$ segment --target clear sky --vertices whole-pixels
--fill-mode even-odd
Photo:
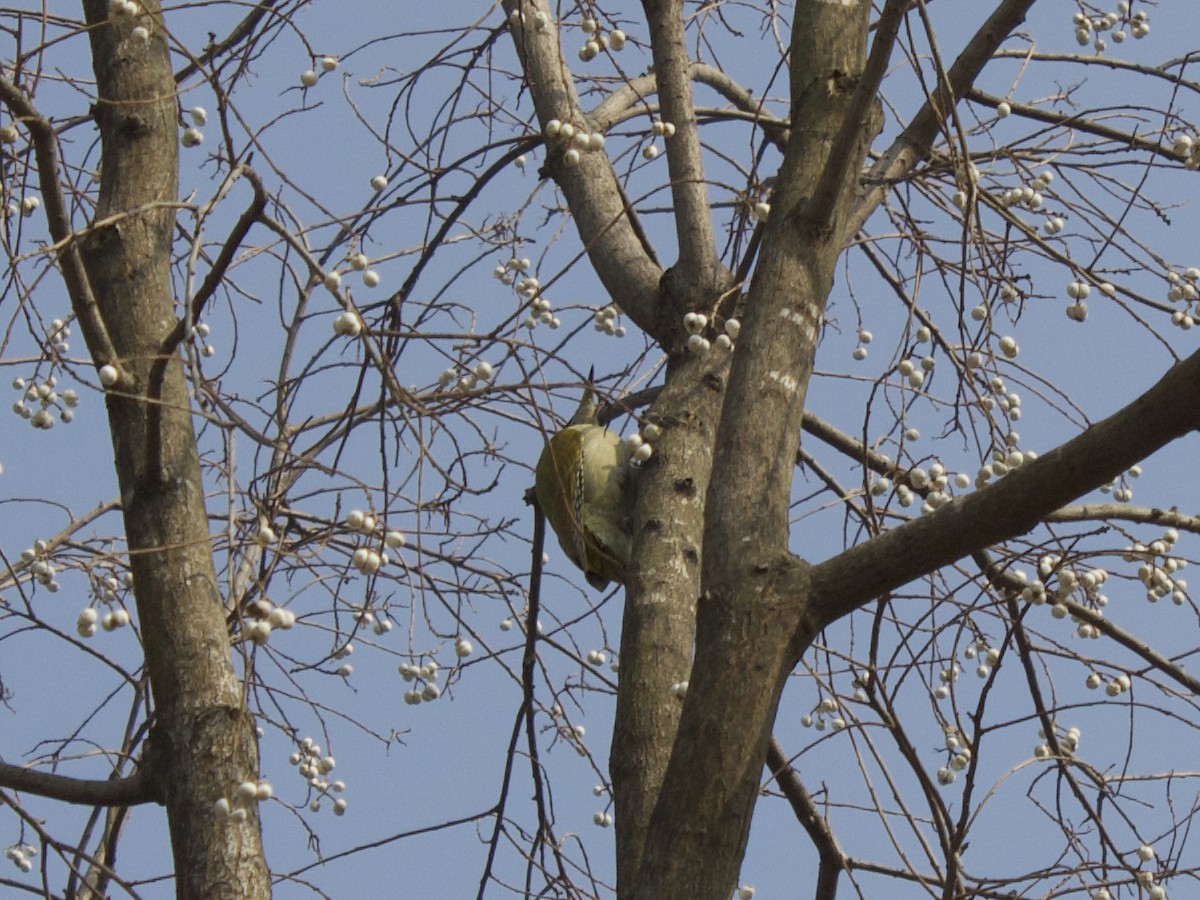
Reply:
[[[523,581],[490,582],[489,575],[528,572],[532,516],[523,499],[550,415],[568,416],[589,366],[612,394],[652,384],[660,360],[634,331],[621,339],[592,332],[594,312],[606,303],[570,224],[553,215],[561,197],[537,182],[540,147],[490,182],[416,285],[403,325],[443,335],[405,344],[396,378],[433,404],[441,371],[485,359],[497,369],[481,401],[447,409],[444,431],[362,429],[321,456],[344,474],[306,474],[289,503],[298,513],[331,519],[370,505],[410,539],[385,578],[370,582],[345,566],[346,544],[312,545],[280,563],[270,598],[296,611],[301,625],[258,653],[264,729],[261,773],[276,789],[263,811],[268,852],[281,898],[311,896],[305,881],[334,897],[466,897],[477,891],[509,743],[519,703],[520,628]],[[359,2],[300,7],[252,62],[222,126],[213,89],[194,77],[183,85],[181,108],[206,107],[205,144],[181,152],[181,196],[208,203],[226,171],[212,160],[225,126],[240,152],[256,137],[251,163],[281,198],[271,214],[294,227],[324,266],[338,267],[369,322],[404,281],[433,229],[423,170],[465,157],[478,142],[529,136],[530,102],[500,76],[457,90],[460,68],[503,15],[488,5]],[[1148,388],[1196,339],[1134,303],[1127,310],[1092,296],[1086,325],[1065,318],[1067,266],[1033,258],[1018,260],[1026,302],[1019,322],[996,327],[1020,339],[1021,356],[997,369],[1024,397],[1020,447],[1042,453]],[[64,754],[66,773],[102,777],[98,748],[113,746],[125,727],[130,699],[119,677],[92,650],[135,672],[140,654],[131,628],[69,645],[91,589],[79,566],[98,557],[71,549],[59,591],[5,589],[10,609],[30,603],[58,635],[0,616],[0,673],[8,704],[0,712],[0,758],[32,761],[101,707]],[[552,544],[543,595],[546,636],[538,701],[566,715],[537,717],[542,762],[550,776],[556,835],[605,884],[612,884],[613,830],[592,823],[610,804],[592,788],[605,781],[622,599],[593,593]],[[198,360],[251,428],[268,431],[281,353],[294,325],[296,360],[315,360],[307,381],[291,396],[293,420],[343,411],[355,393],[361,347],[331,339],[336,302],[321,288],[304,293],[297,256],[258,230],[232,276],[206,316],[212,355]],[[934,401],[913,403],[888,373],[913,349],[913,322],[860,255],[852,255],[835,288],[809,403],[813,412],[893,455],[903,428],[914,460],[973,475],[982,461],[976,433],[948,428],[954,373],[942,354],[927,387]],[[0,548],[11,565],[25,548],[117,494],[101,397],[77,332],[58,377],[83,395],[74,422],[38,433],[13,416],[0,431]],[[914,835],[889,836],[876,816],[855,809],[877,803],[894,814],[898,804],[865,740],[894,755],[872,714],[846,732],[803,728],[828,684],[854,695],[836,654],[812,656],[818,674],[799,672],[784,697],[777,733],[809,790],[823,803],[848,854],[896,862],[893,840],[911,855]],[[980,794],[996,785],[964,863],[968,871],[1006,874],[989,841],[1002,841],[1013,869],[1052,862],[1056,831],[1024,796],[1043,770],[1029,763],[1039,738],[1015,666],[989,682],[967,667],[955,696],[964,720],[982,690],[1012,693],[988,711],[997,730],[979,774]],[[1144,240],[1122,256],[1094,233],[1060,245],[1065,257],[1160,302],[1166,290],[1160,263],[1197,265],[1193,173],[1149,169],[1144,194],[1172,206],[1168,218],[1131,208],[1126,224]],[[1169,86],[1145,101],[1118,70],[998,59],[978,87],[1040,108],[1100,112],[1112,126],[1157,134]],[[1057,684],[1103,769],[1134,746],[1142,772],[1190,764],[1171,751],[1193,734],[1156,719],[1156,741],[1084,685],[1087,668],[1051,660]],[[809,895],[815,854],[782,801],[760,802],[742,876],[766,899]],[[45,377],[29,334],[69,310],[57,273],[33,255],[18,271],[34,288],[36,316],[9,279],[0,298],[0,372],[5,379]],[[233,482],[211,478],[214,534],[235,514],[244,541],[257,513],[235,490],[262,499],[271,456],[247,434],[206,425],[200,439],[210,462],[232,457]],[[663,159],[645,162],[647,116],[614,127],[604,148],[630,177],[661,259],[673,257]],[[1195,647],[1195,606],[1148,605],[1128,566],[1111,589],[1113,620],[1174,653]],[[816,561],[836,553],[853,526],[810,470],[797,477],[793,549]],[[746,10],[722,7],[739,38],[711,24],[709,56],[761,93],[779,56]],[[1151,10],[1151,35],[1108,48],[1106,58],[1161,62],[1194,50],[1192,4],[1167,0]],[[1133,504],[1196,508],[1191,438],[1146,463]],[[131,813],[117,868],[133,879],[161,877],[170,861],[162,810],[146,806]],[[513,234],[548,288],[561,329],[520,330],[525,303],[492,275],[513,253]],[[1041,170],[1038,135],[1017,115],[995,125],[996,144],[1031,133],[1018,152],[983,158],[994,146],[981,135],[970,142],[985,188],[1018,183],[1014,168]],[[287,758],[306,735],[335,757],[347,814],[307,810],[314,797]],[[972,287],[929,275],[920,300],[954,343],[971,337]],[[1071,2],[1043,0],[1012,48],[1076,54]],[[915,677],[897,699],[931,773],[946,762],[936,705]],[[1069,203],[1120,214],[1120,192],[1101,193],[1105,177],[1130,181],[1140,170],[1099,158],[1093,180],[1069,169],[1054,186]],[[230,27],[244,7],[200,5],[167,10],[167,25],[194,53]],[[737,165],[712,157],[713,200],[730,205],[750,158],[746,128],[720,125],[713,143]],[[947,178],[927,195],[902,190],[953,259],[961,234]],[[988,4],[929,3],[943,59],[952,58]],[[495,485],[457,500],[453,525],[439,524],[441,492],[430,473],[465,448],[471,486]],[[408,706],[397,666],[438,659],[441,699]],[[37,101],[57,121],[86,114],[88,98],[46,77]],[[395,622],[389,635],[356,629],[352,656],[329,657],[348,638],[352,607],[369,601]],[[905,116],[921,99],[909,63],[897,54],[885,99]],[[209,259],[249,196],[241,184],[215,210],[203,234]],[[508,148],[499,146],[446,177],[435,213],[441,217],[474,176]],[[30,797],[25,806],[63,839],[79,834],[82,813]],[[827,633],[823,644],[861,659],[871,609]],[[413,88],[404,79],[472,15],[481,24]],[[507,811],[523,829],[533,826],[527,761],[521,754]],[[86,42],[78,36],[46,52],[46,71],[84,72]],[[86,122],[63,133],[72,162],[95,167],[94,135]],[[634,42],[646,37],[637,3],[605,6]],[[862,488],[862,474],[807,439],[805,444],[848,486]],[[495,873],[515,886],[524,878],[519,851],[504,841]],[[917,897],[927,893],[858,875],[864,896]],[[1087,538],[1109,569],[1126,536],[1109,531]],[[1073,628],[1038,609],[1038,628],[1071,650]],[[31,839],[11,813],[0,813],[0,847]],[[514,70],[511,40],[503,33],[489,51],[496,70]],[[120,527],[111,513],[80,533],[95,547]],[[361,248],[382,280],[373,290],[347,262]],[[339,65],[302,92],[299,78],[329,53]],[[28,218],[18,252],[31,253],[42,236],[42,219]],[[973,591],[966,569],[946,573],[946,590]],[[939,655],[932,652],[916,672],[936,687]],[[891,763],[897,794],[914,790],[914,778]],[[866,360],[852,359],[863,327],[874,335]],[[983,104],[964,115],[965,128],[996,115]],[[138,896],[170,897],[168,883],[146,882]],[[369,378],[359,404],[379,397],[379,379]],[[894,226],[879,215],[868,230],[885,237]],[[418,147],[433,122],[455,124]],[[455,638],[471,640],[472,655],[456,659]],[[489,121],[470,118],[492,104],[505,108]],[[430,568],[424,580],[403,570],[419,560]],[[1185,119],[1196,103],[1190,94],[1175,99]],[[631,75],[644,69],[647,57],[628,54]],[[570,56],[581,36],[574,26],[563,41]],[[997,622],[970,622],[997,640]],[[1191,556],[1196,536],[1184,535],[1178,551]],[[12,60],[12,37],[3,37],[0,58]],[[724,105],[710,92],[699,93],[701,106]],[[391,184],[376,191],[369,180],[386,172]],[[8,866],[0,877],[35,883]],[[1136,322],[1150,317],[1162,340]],[[761,176],[778,161],[768,150]],[[781,98],[783,78],[765,94]]]

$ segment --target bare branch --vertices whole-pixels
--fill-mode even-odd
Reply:
[[[0,787],[79,805],[96,806],[112,806],[135,805],[159,801],[152,782],[143,769],[138,769],[128,777],[103,780],[88,780],[44,772],[0,762]]]
[[[929,98],[903,131],[864,176],[868,188],[855,204],[848,221],[846,234],[855,234],[883,200],[892,182],[904,176],[928,153],[938,132],[939,126],[953,105],[967,93],[994,52],[1021,22],[1036,0],[1002,0],[971,38],[948,72],[948,85],[940,84],[934,96]]]
[[[1200,356],[1198,352],[1168,371],[1158,383],[1132,403],[1060,447],[977,492],[958,499],[934,512],[850,549],[813,569],[818,629],[892,589],[965,556],[972,551],[1027,532],[1060,506],[1109,481],[1162,446],[1200,426]]]

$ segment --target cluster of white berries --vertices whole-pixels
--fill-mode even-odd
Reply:
[[[1000,204],[1007,208],[1021,206],[1031,211],[1037,211],[1041,209],[1045,201],[1042,193],[1054,180],[1054,171],[1047,170],[1035,176],[1029,184],[1008,189],[998,197]]]
[[[672,684],[670,688],[671,695],[677,699],[682,701],[686,697],[689,686],[689,680],[684,680]]]
[[[1133,489],[1129,484],[1129,480],[1138,478],[1142,472],[1142,466],[1134,465],[1120,478],[1099,487],[1101,493],[1112,494],[1114,500],[1121,502],[1130,502],[1133,497]]]
[[[557,732],[564,740],[572,745],[580,756],[587,756],[588,752],[583,740],[587,730],[583,724],[572,724],[567,720],[561,703],[555,701],[548,709],[549,716],[555,720],[555,727]],[[608,822],[611,823],[611,816]]]
[[[300,77],[300,82],[303,88],[307,88],[315,86],[319,80],[320,74],[316,69],[309,69],[302,73]],[[320,72],[331,72],[337,69],[339,64],[339,60],[336,56],[328,55],[320,57],[319,64]]]
[[[28,380],[20,377],[14,379],[12,385],[15,390],[23,391],[23,398],[13,403],[12,409],[14,414],[30,422],[32,427],[42,430],[50,430],[59,418],[65,425],[73,421],[74,409],[79,404],[79,397],[76,391],[68,388],[60,394],[56,391],[57,379],[52,374],[39,382],[36,378]]]
[[[112,632],[124,627],[130,623],[130,616],[127,610],[119,604],[119,589],[132,589],[133,577],[131,572],[125,572],[119,581],[116,576],[111,574],[97,579],[94,589],[97,596],[102,603],[113,607],[101,615],[98,610],[90,606],[84,608],[77,617],[76,630],[82,638],[92,638],[96,633],[97,625],[106,632]],[[35,549],[40,542],[35,542]]]
[[[975,674],[982,679],[988,677],[1000,658],[1000,650],[989,645],[987,641],[981,638],[964,647],[963,656],[969,660],[979,660]]]
[[[1174,271],[1168,272],[1166,277],[1170,286],[1167,292],[1167,299],[1172,302],[1183,302],[1185,307],[1172,313],[1171,323],[1185,330],[1190,330],[1196,322],[1194,316],[1190,310],[1189,304],[1200,302],[1200,268],[1194,267],[1187,267],[1182,276]],[[1200,316],[1200,303],[1196,308]]]
[[[354,622],[364,628],[369,624],[374,634],[381,636],[386,635],[392,628],[391,619],[384,613],[376,614],[370,606],[359,606],[354,613]],[[348,650],[344,647],[338,651],[337,658],[354,653],[354,644],[347,644]]]
[[[260,779],[241,781],[232,792],[232,797],[222,797],[213,803],[213,811],[218,820],[241,822],[247,818],[249,808],[254,804],[271,799],[273,795],[273,789],[267,781]]]
[[[629,435],[625,439],[625,443],[630,455],[629,460],[631,465],[638,466],[649,460],[653,454],[653,443],[659,440],[662,435],[661,426],[651,422],[645,424],[640,430]]]
[[[1160,885],[1154,883],[1154,873],[1148,869],[1136,872],[1136,878],[1139,885],[1145,889],[1148,900],[1167,900],[1166,890]],[[1111,893],[1106,887],[1101,887],[1091,894],[1092,900],[1114,900]],[[1153,849],[1144,844],[1138,851],[1139,859],[1142,859],[1141,854],[1145,849],[1153,853]]]
[[[344,792],[346,786],[343,780],[328,781],[327,775],[336,767],[336,759],[331,755],[322,755],[322,748],[310,737],[306,737],[301,740],[298,750],[289,755],[289,764],[297,767],[297,772],[307,783],[310,789],[316,792],[317,796],[309,802],[308,807],[314,814],[320,811],[323,797]],[[335,815],[343,816],[347,805],[343,798],[339,797],[333,801],[332,809]]]
[[[351,565],[364,575],[372,575],[391,562],[387,549],[397,550],[405,546],[407,540],[401,531],[389,530],[384,533],[383,546],[378,551],[367,545],[360,545],[352,552]],[[346,527],[351,531],[370,537],[376,531],[377,523],[376,517],[371,513],[356,509],[351,509],[345,519]]]
[[[1082,12],[1075,13],[1072,19],[1077,43],[1081,46],[1092,44],[1097,53],[1103,53],[1107,48],[1107,42],[1103,35],[1110,31],[1113,43],[1122,43],[1127,37],[1126,31],[1118,26],[1125,22],[1129,24],[1129,32],[1136,40],[1146,36],[1150,30],[1148,14],[1141,9],[1130,15],[1130,0],[1121,0],[1116,5],[1116,10],[1100,16],[1091,17]]]
[[[15,122],[0,126],[0,145],[8,145],[16,143],[20,137],[20,132]]]
[[[957,773],[966,769],[972,759],[972,752],[966,740],[960,737],[956,730],[948,730],[946,736],[946,750],[952,754],[948,764],[939,768],[936,774],[938,784],[944,786],[954,783]]]
[[[759,221],[765,222],[769,218],[771,207],[770,203],[764,200],[760,200],[753,205],[753,216]]]
[[[557,141],[566,147],[562,157],[564,165],[571,167],[578,165],[583,153],[603,151],[605,141],[603,134],[598,132],[590,133],[583,127],[577,127],[569,122],[563,122],[558,119],[551,119],[544,128],[544,134],[548,142]]]
[[[1192,171],[1200,169],[1200,138],[1196,138],[1189,134],[1184,133],[1175,137],[1172,143],[1173,152],[1183,159],[1184,168]]]
[[[76,631],[81,637],[88,638],[95,636],[97,624],[106,632],[111,632],[126,626],[130,623],[130,616],[127,610],[120,608],[108,611],[102,617],[93,607],[87,607],[77,616]]]
[[[7,848],[4,852],[4,856],[10,861],[23,873],[28,873],[32,871],[33,865],[32,858],[37,857],[38,851],[35,846],[27,844],[19,844]]]
[[[608,49],[619,52],[623,49],[627,41],[626,33],[619,29],[613,29],[606,36],[601,30],[599,22],[595,18],[589,17],[582,20],[581,27],[586,36],[585,42],[579,51],[578,56],[583,62],[589,62]],[[528,21],[524,12],[519,9],[514,9],[509,16],[510,25],[515,29],[523,26],[530,20],[537,32],[548,32],[552,21],[545,11],[536,10]]]
[[[199,146],[203,141],[204,137],[201,128],[206,124],[208,117],[207,110],[201,106],[195,106],[187,112],[193,124],[184,129],[180,137],[181,146],[188,148]]]
[[[1002,477],[1017,468],[1037,459],[1038,455],[1035,451],[1029,450],[1023,451],[1015,448],[1021,436],[1015,431],[1009,431],[1005,436],[1007,447],[993,450],[991,461],[980,466],[974,483],[977,488],[981,488],[994,477]]]
[[[193,330],[194,335],[200,339],[201,343],[200,351],[202,356],[206,358],[210,358],[214,356],[216,352],[215,346],[207,340],[211,333],[211,328],[209,324],[202,322],[197,322]]]
[[[917,389],[923,385],[927,373],[933,370],[935,366],[935,358],[931,355],[925,355],[916,364],[909,358],[901,360],[897,367],[898,374],[906,379],[910,388]]]
[[[1016,358],[1020,354],[1019,346],[1015,338],[1010,335],[1000,336],[997,342],[997,347],[1005,358],[1012,359]]]
[[[289,630],[296,624],[296,616],[291,610],[276,606],[266,598],[257,600],[246,608],[250,619],[245,626],[245,637],[259,646],[267,642],[273,630]]]
[[[116,603],[119,597],[118,591],[122,589],[129,590],[133,587],[133,574],[129,571],[125,571],[119,580],[113,573],[97,579],[94,588],[99,599],[106,603]]]
[[[801,717],[801,723],[804,728],[814,727],[819,731],[823,731],[827,726],[827,716],[833,716],[828,721],[828,725],[835,731],[839,731],[845,728],[847,723],[844,718],[839,715],[834,715],[839,709],[837,701],[829,696],[819,702],[815,710],[815,714],[806,714]]]
[[[514,257],[504,263],[498,264],[493,271],[493,276],[507,286],[515,286],[515,290],[524,297],[531,298],[536,296],[540,288],[540,283],[536,277],[523,275],[532,267],[532,261],[527,257]]]
[[[588,62],[597,57],[602,52],[609,48],[618,53],[624,48],[627,38],[624,32],[619,29],[614,29],[607,36],[603,33],[597,20],[589,17],[584,19],[581,26],[587,38],[584,44],[580,49],[578,55],[581,61]]]
[[[676,131],[675,124],[657,119],[654,119],[651,124],[651,141],[643,148],[642,153],[643,158],[648,161],[655,159],[659,154],[659,150],[653,139],[660,136],[666,139],[673,137]],[[769,205],[764,203],[766,210],[769,214]]]
[[[896,501],[901,507],[907,508],[913,504],[916,494],[924,495],[921,511],[928,514],[954,500],[949,488],[951,475],[941,462],[933,462],[927,471],[921,467],[914,467],[907,472],[907,484],[901,482],[895,486]],[[870,487],[870,491],[873,496],[881,496],[891,490],[893,484],[889,479],[882,477],[874,480]],[[954,476],[955,485],[961,488],[969,485],[969,479],[961,473]],[[908,429],[906,436],[909,440],[915,440],[919,435],[915,429]]]
[[[921,508],[922,513],[929,513],[952,501],[951,482],[956,489],[968,489],[973,483],[976,488],[983,488],[994,477],[1002,477],[1017,468],[1037,459],[1038,454],[1031,450],[1021,451],[1018,447],[1021,434],[1011,429],[1004,436],[1005,446],[993,449],[991,461],[980,465],[974,480],[965,472],[951,473],[941,461],[935,461],[926,469],[918,465],[909,469],[902,480],[894,484],[892,479],[886,476],[874,477],[868,488],[871,497],[880,497],[894,491],[898,504],[904,508],[910,507],[920,494],[924,499]],[[999,397],[983,396],[979,404],[989,412],[998,405],[1012,421],[1016,421],[1021,416],[1020,397],[1016,392],[1006,393],[1003,381],[997,376],[991,380],[991,388]],[[909,426],[903,433],[904,440],[911,442],[920,439],[919,429]]]
[[[132,19],[141,15],[142,10],[138,3],[133,0],[109,0],[107,8],[109,20],[115,23],[124,19]],[[138,24],[130,30],[130,39],[137,44],[144,46],[148,44],[150,35],[149,29],[143,24]]]
[[[737,888],[734,895],[737,900],[751,900],[755,895],[755,889],[754,885],[744,884]]]
[[[597,811],[593,817],[593,822],[596,826],[604,828],[612,825],[614,820],[612,814],[606,811]]]
[[[332,329],[335,335],[351,337],[357,337],[362,333],[364,326],[361,316],[355,311],[347,310],[335,317],[332,324]],[[328,275],[326,280],[328,284]]]
[[[593,327],[595,331],[620,338],[625,336],[626,332],[625,326],[618,324],[617,319],[619,311],[616,306],[608,305],[597,310],[593,322]]]
[[[608,660],[607,654],[603,650],[593,649],[586,654],[587,661],[590,665],[598,667],[605,665]]]
[[[1126,674],[1122,673],[1106,684],[1102,675],[1096,672],[1091,672],[1085,682],[1087,689],[1094,690],[1105,684],[1106,693],[1109,697],[1115,697],[1130,690],[1132,682],[1130,677]]]
[[[347,641],[333,653],[333,660],[342,663],[336,671],[337,675],[347,679],[353,672],[353,667],[350,663],[342,662],[353,654],[355,649],[353,642]],[[365,625],[374,620],[374,614],[369,611],[359,608],[355,620]],[[364,613],[370,618],[364,619]]]
[[[366,253],[356,252],[349,257],[349,265],[351,270],[361,272],[364,286],[371,288],[378,286],[381,280],[380,274],[377,270],[370,268],[370,261]],[[361,318],[355,312],[346,312],[337,318],[346,322],[356,322],[358,331],[340,330],[336,319],[334,326],[335,333],[356,336],[361,332],[362,326]],[[343,275],[336,270],[332,270],[323,276],[323,284],[331,292],[336,294],[341,285]],[[351,323],[350,328],[355,327]],[[348,326],[342,325],[344,329]]]
[[[998,407],[1010,421],[1015,422],[1019,420],[1022,414],[1020,394],[1014,391],[1009,392],[1001,376],[994,376],[987,382],[991,393],[980,397],[979,402],[980,407],[986,412],[991,412]]]
[[[53,594],[59,590],[60,585],[54,580],[54,576],[58,570],[46,556],[49,550],[49,546],[46,541],[39,539],[34,541],[32,546],[22,551],[20,555],[20,563],[28,567],[35,580]]]
[[[934,691],[934,697],[939,700],[947,698],[950,692],[950,686],[957,681],[962,672],[962,668],[956,661],[949,666],[943,668],[939,671],[938,676],[940,684]]]
[[[486,389],[490,380],[494,373],[494,368],[490,362],[479,360],[468,372],[460,373],[458,366],[451,366],[442,372],[438,380],[439,386],[444,389],[454,388],[466,392],[480,392]]]
[[[1151,542],[1148,546],[1138,542],[1126,550],[1123,556],[1128,561],[1142,560],[1136,574],[1145,588],[1147,601],[1153,603],[1169,596],[1175,605],[1183,605],[1187,600],[1188,581],[1174,574],[1187,566],[1187,559],[1170,555],[1178,538],[1178,533],[1174,528],[1166,530],[1162,538]]]
[[[20,198],[19,202],[15,201],[9,203],[4,210],[4,215],[10,218],[19,215],[26,218],[31,217],[40,207],[40,198],[35,195],[28,195]]]
[[[723,326],[723,332],[710,342],[703,334],[709,323],[708,317],[702,313],[690,312],[684,316],[683,322],[685,329],[688,333],[687,348],[691,353],[700,356],[706,354],[714,345],[719,349],[730,350],[740,333],[740,321],[734,318],[727,319]]]
[[[142,11],[138,3],[133,0],[108,0],[107,9],[109,18],[113,20],[126,17],[132,17],[140,15]]]
[[[1074,302],[1067,307],[1066,314],[1068,318],[1081,323],[1087,319],[1088,309],[1085,301],[1091,292],[1091,285],[1084,281],[1076,279],[1071,281],[1067,287],[1067,294]],[[1115,295],[1115,288],[1111,283],[1105,282],[1099,285],[1100,293],[1107,297]]]
[[[513,286],[518,295],[529,301],[529,313],[521,323],[523,327],[533,331],[539,324],[545,324],[552,329],[558,328],[562,322],[553,313],[551,302],[541,292],[540,280],[535,276],[525,274],[532,267],[532,262],[528,257],[514,257],[506,263],[498,264],[493,271],[493,276],[507,286]]]
[[[441,696],[441,689],[437,683],[440,670],[438,664],[434,659],[420,666],[406,663],[400,665],[398,670],[400,675],[405,682],[422,682],[412,689],[404,693],[404,702],[409,705],[415,705],[436,700]]]
[[[1031,580],[1025,572],[1017,571],[1013,574],[1024,584],[1020,596],[1023,601],[1036,605],[1051,603],[1051,613],[1056,618],[1065,618],[1070,614],[1065,602],[1078,592],[1082,594],[1082,599],[1099,609],[1107,605],[1109,598],[1098,590],[1108,581],[1109,573],[1100,567],[1082,573],[1062,565],[1063,558],[1056,554],[1045,554],[1039,559],[1037,569],[1038,577]],[[1077,633],[1080,638],[1098,638],[1101,634],[1095,627],[1081,622]],[[1053,578],[1054,583],[1053,590],[1047,585]]]
[[[519,626],[523,634],[525,630],[525,619],[523,618],[515,622],[512,618],[506,617],[499,622],[499,627],[502,632],[507,632],[511,630],[515,624]],[[536,633],[539,635],[543,633],[543,622],[539,619],[535,622]],[[543,565],[548,565],[550,561],[550,555],[543,553]]]
[[[873,333],[865,328],[860,328],[857,333],[857,345],[852,353],[853,359],[860,361],[864,360],[868,357],[868,352],[866,348],[873,340]]]
[[[1073,756],[1078,748],[1081,736],[1081,730],[1076,727],[1071,727],[1057,737],[1057,744],[1063,756]],[[1034,749],[1034,757],[1039,760],[1045,760],[1053,757],[1053,752],[1050,746],[1046,741],[1045,729],[1039,729],[1038,736],[1041,741]]]

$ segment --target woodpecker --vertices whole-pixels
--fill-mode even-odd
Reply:
[[[598,424],[595,392],[590,379],[578,408],[565,427],[550,438],[537,463],[535,478],[535,491],[538,504],[557,536],[562,549],[570,560],[583,571],[590,585],[603,590],[610,581],[624,583],[630,552],[630,520],[632,509],[632,482],[628,448],[621,438]]]

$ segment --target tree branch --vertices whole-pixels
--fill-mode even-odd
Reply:
[[[875,25],[875,34],[864,70],[859,77],[854,96],[834,140],[834,150],[828,157],[818,185],[810,201],[808,215],[813,221],[823,222],[829,219],[834,205],[841,196],[847,172],[856,155],[851,151],[867,122],[889,62],[896,39],[909,5],[909,0],[888,0]]]
[[[644,0],[662,118],[675,129],[674,136],[666,138],[665,142],[679,254],[678,267],[702,284],[707,284],[718,266],[699,135],[691,88],[691,67],[685,40],[685,26],[682,0]]]
[[[0,99],[17,119],[28,129],[35,153],[39,187],[45,206],[48,230],[55,244],[61,246],[57,256],[73,307],[82,327],[96,365],[118,363],[117,353],[109,336],[79,250],[74,242],[71,221],[61,190],[63,181],[58,158],[57,136],[53,127],[15,85],[4,77],[0,77]]]
[[[870,186],[859,198],[851,211],[845,234],[856,233],[882,201],[893,182],[906,174],[927,155],[937,134],[940,123],[951,107],[971,88],[980,72],[1013,29],[1022,22],[1036,0],[1006,0],[1000,3],[967,44],[947,73],[947,83],[940,84],[933,97],[929,98],[909,124],[863,178]]]
[[[548,143],[545,173],[554,178],[564,194],[582,242],[607,293],[641,330],[656,338],[663,336],[658,314],[659,281],[663,271],[645,250],[609,158],[602,152],[583,153],[577,166],[564,166],[561,144]],[[504,6],[515,45],[535,107],[537,120],[542,126],[554,119],[595,130],[580,104],[569,67],[563,57],[555,27],[537,28],[531,15],[520,17],[521,5],[514,0],[505,0]]]
[[[82,779],[44,772],[0,762],[0,787],[77,805],[94,806],[114,806],[143,804],[158,801],[152,780],[141,767],[128,777],[99,780]]]
[[[1179,165],[1182,161],[1170,146],[1164,146],[1161,140],[1141,137],[1129,132],[1106,126],[1084,118],[1082,113],[1068,115],[1042,109],[1038,107],[1006,99],[1013,115],[1028,119],[1075,130],[1126,145],[1132,149],[1143,151],[1162,157]],[[966,99],[994,108],[1004,99],[972,88],[966,95]]]
[[[1169,370],[1150,390],[1118,412],[1063,445],[986,488],[960,498],[934,512],[848,550],[813,568],[815,627],[819,629],[886,592],[951,563],[977,549],[1026,533],[1064,504],[1114,478],[1129,467],[1200,425],[1200,352]]]
[[[691,62],[690,75],[693,80],[710,88],[730,102],[735,108],[751,117],[762,129],[768,140],[782,150],[786,145],[790,132],[790,124],[764,111],[763,101],[730,77],[726,72],[704,63]],[[592,110],[591,117],[598,127],[605,129],[640,114],[660,109],[657,102],[651,103],[646,99],[657,92],[657,77],[653,71],[628,80],[620,87],[609,94]],[[646,104],[644,109],[634,108],[637,103]]]
[[[767,753],[767,768],[785,796],[797,819],[812,841],[819,854],[819,866],[816,889],[813,896],[818,900],[834,900],[840,873],[847,868],[847,859],[829,825],[787,758],[777,739],[772,738]]]

